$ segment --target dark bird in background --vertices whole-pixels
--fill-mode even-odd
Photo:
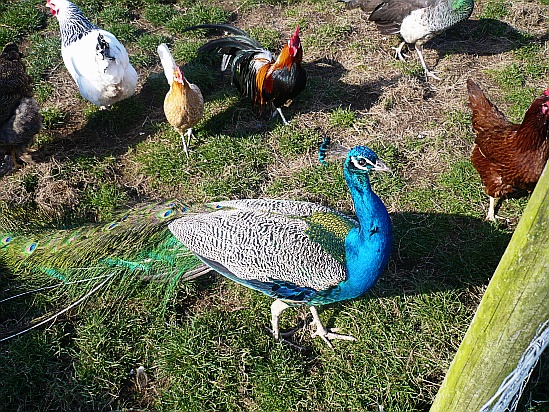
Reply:
[[[0,153],[3,163],[0,169],[0,174],[4,174],[10,171],[13,167],[18,168],[17,158],[22,155],[28,145],[32,143],[34,135],[40,131],[42,126],[42,118],[39,112],[39,107],[34,99],[31,84],[32,79],[26,72],[26,68],[16,44],[8,42],[0,55]]]
[[[369,20],[375,22],[380,32],[387,35],[394,34],[402,36],[403,41],[396,49],[395,57],[405,62],[402,50],[405,44],[414,44],[426,76],[440,80],[433,72],[429,71],[425,63],[422,52],[423,45],[434,37],[458,23],[469,18],[472,13],[474,6],[474,0],[342,0],[338,0],[344,2],[348,8],[360,7],[364,11],[370,13]]]
[[[472,124],[476,134],[475,144],[471,156],[471,161],[480,175],[486,192],[490,198],[490,204],[486,219],[495,221],[496,213],[503,198],[516,198],[525,196],[533,190],[540,177],[549,156],[549,89],[545,90],[542,95],[534,100],[527,111],[521,124],[515,124],[508,121],[502,112],[487,99],[479,87],[473,80],[469,79],[467,83],[469,98],[469,104],[472,110]]]
[[[183,31],[199,29],[211,29],[232,34],[231,36],[224,37],[213,40],[205,44],[198,49],[199,53],[215,50],[223,55],[222,72],[230,67],[232,78],[232,82],[241,94],[251,99],[254,105],[258,105],[262,109],[266,106],[272,104],[283,120],[284,124],[288,124],[280,107],[289,105],[296,96],[304,90],[307,78],[306,71],[301,65],[303,52],[299,36],[299,25],[281,52],[276,60],[270,51],[264,49],[258,41],[252,38],[244,31],[228,24],[205,24],[187,28]]]

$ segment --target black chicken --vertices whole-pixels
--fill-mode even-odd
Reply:
[[[42,118],[39,112],[39,108],[33,96],[31,85],[31,77],[27,74],[25,65],[21,59],[21,55],[16,44],[8,42],[0,55],[0,154],[1,158],[0,175],[5,174],[14,168],[18,168],[17,159],[32,141],[34,135],[38,133],[42,126]]]

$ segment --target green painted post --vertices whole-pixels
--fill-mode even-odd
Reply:
[[[431,408],[431,412],[477,412],[495,393],[504,379],[516,366],[522,354],[536,333],[538,326],[549,318],[549,167],[546,166],[504,254],[489,284],[470,326],[460,346]]]

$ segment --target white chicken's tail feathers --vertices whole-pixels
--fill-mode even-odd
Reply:
[[[177,65],[172,55],[169,50],[168,46],[163,43],[158,46],[157,51],[159,55],[164,71],[166,77],[169,84],[171,85],[173,81],[173,74],[177,66]]]

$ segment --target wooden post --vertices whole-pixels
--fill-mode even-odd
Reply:
[[[495,393],[504,379],[516,366],[522,354],[535,335],[539,325],[549,319],[549,167],[546,166],[504,254],[489,284],[470,326],[460,346],[431,408],[431,412],[477,412]]]

